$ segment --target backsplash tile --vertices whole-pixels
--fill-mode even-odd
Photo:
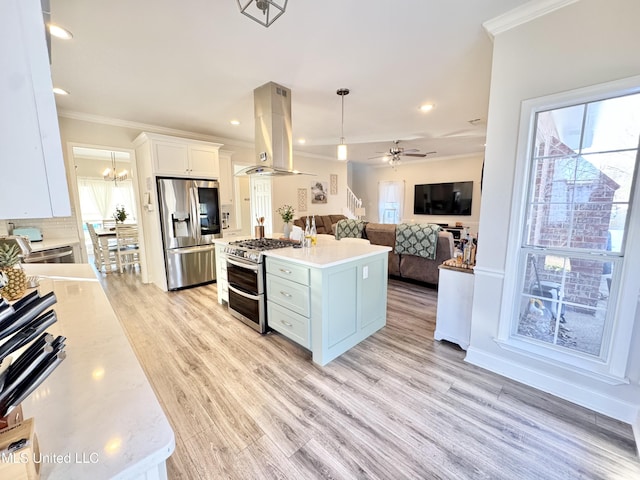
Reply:
[[[7,235],[10,221],[14,224],[14,228],[25,227],[35,227],[40,228],[45,239],[53,239],[74,237],[78,237],[78,232],[74,208],[72,206],[72,216],[68,217],[61,217],[37,219],[7,219],[0,222],[0,235]]]

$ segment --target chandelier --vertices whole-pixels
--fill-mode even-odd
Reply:
[[[112,166],[110,168],[106,168],[103,172],[103,177],[105,181],[113,181],[117,187],[117,182],[126,180],[128,177],[128,171],[125,169],[118,173],[116,166],[116,157],[114,152],[111,152],[111,162]]]
[[[285,12],[288,0],[236,0],[241,13],[247,16],[263,26],[268,27]]]

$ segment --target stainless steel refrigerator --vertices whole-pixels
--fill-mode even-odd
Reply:
[[[205,180],[157,177],[159,210],[163,242],[168,289],[173,290],[212,282],[216,280],[215,267],[215,248],[213,240],[222,236],[219,196],[219,183],[214,180]]]

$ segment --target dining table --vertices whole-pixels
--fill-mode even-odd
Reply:
[[[116,243],[116,227],[103,228],[95,228],[95,232],[100,242],[103,249],[108,250],[109,246],[114,246]],[[126,223],[124,225],[131,226],[135,226],[138,224],[130,223]]]

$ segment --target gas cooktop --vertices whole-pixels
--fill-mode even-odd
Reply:
[[[254,263],[262,263],[262,256],[261,252],[274,249],[289,247],[293,245],[293,242],[285,240],[266,238],[261,239],[252,239],[230,242],[225,249],[225,253],[231,256],[243,258]]]

